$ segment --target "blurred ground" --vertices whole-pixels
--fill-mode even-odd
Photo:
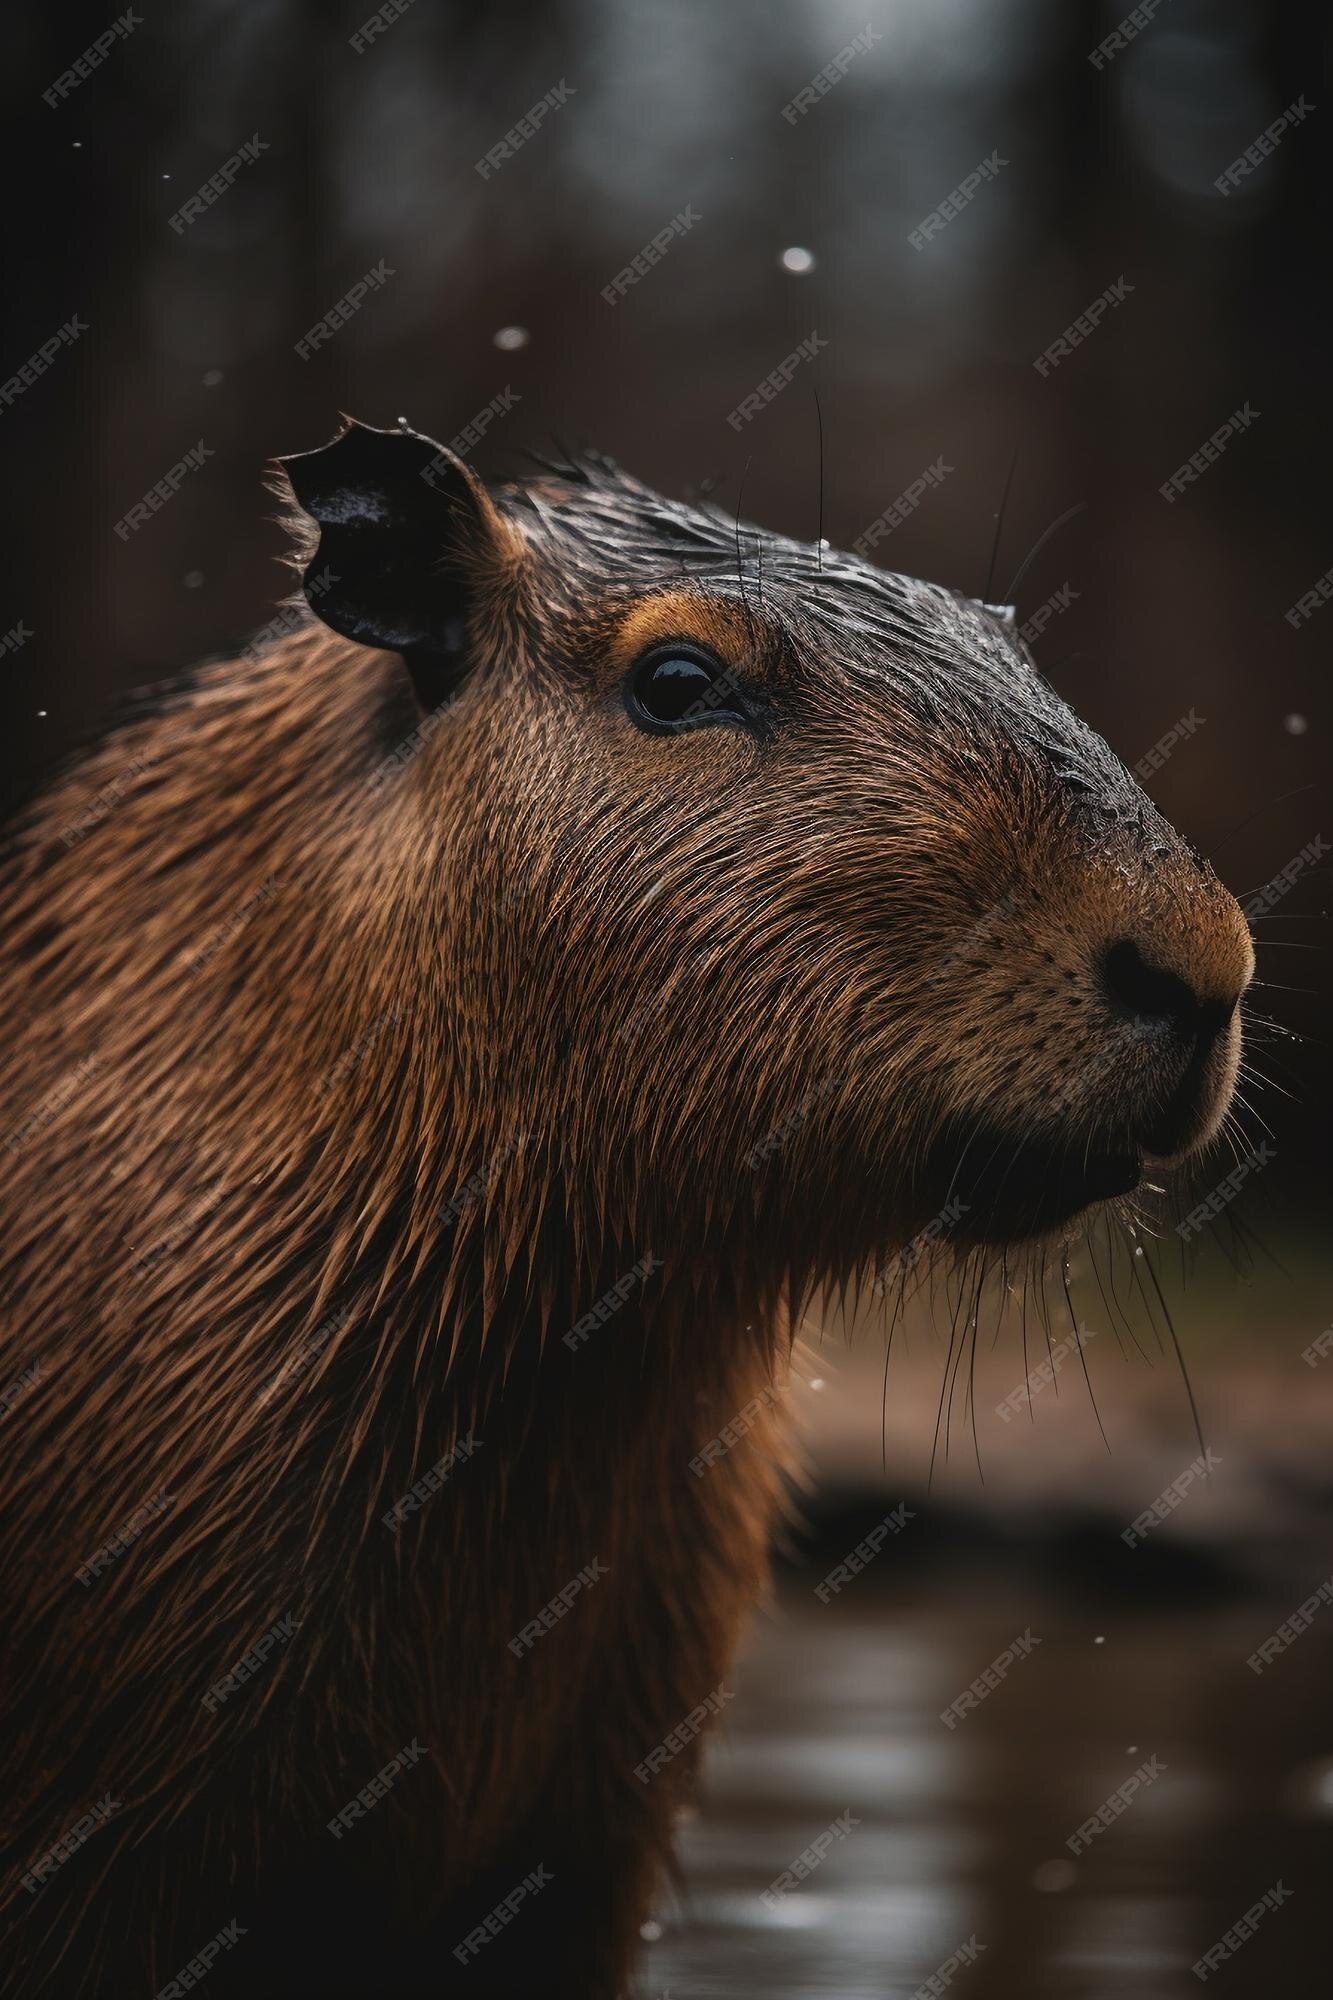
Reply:
[[[1322,1601],[1297,1631],[1290,1616],[1333,1576],[1333,1360],[1303,1361],[1333,1314],[1325,1245],[1278,1232],[1273,1245],[1289,1276],[1266,1264],[1247,1285],[1214,1246],[1186,1286],[1164,1282],[1194,1384],[1213,1467],[1129,1547],[1122,1537],[1198,1456],[1183,1384],[1141,1308],[1126,1315],[1148,1358],[1090,1306],[1086,1252],[1073,1283],[1085,1358],[1110,1450],[1101,1440],[1075,1348],[1017,1415],[1009,1398],[1025,1377],[1016,1324],[994,1344],[984,1308],[974,1396],[976,1439],[958,1404],[950,1450],[926,1485],[948,1335],[919,1304],[896,1330],[885,1405],[882,1328],[833,1329],[804,1355],[797,1393],[816,1479],[804,1534],[782,1562],[774,1603],[758,1622],[708,1765],[700,1812],[685,1830],[686,1900],[663,1911],[643,1990],[708,2000],[760,1993],[774,2000],[905,2000],[964,1947],[946,1990],[981,2000],[1058,1996],[1160,2000],[1201,1989],[1190,1967],[1279,1883],[1284,1894],[1209,1972],[1208,1989],[1237,1996],[1323,1991],[1329,1946],[1324,1893],[1333,1859],[1333,1727],[1325,1696],[1333,1660],[1333,1605]],[[1066,1844],[1118,1787],[1156,1758],[1158,1770],[1076,1857]],[[902,1503],[910,1515],[849,1582],[830,1592],[825,1579]],[[806,1877],[766,1904],[763,1894],[829,1828],[828,1851]],[[1013,1658],[950,1727],[942,1714],[1008,1650]],[[1290,1635],[1256,1673],[1246,1662],[1283,1625]],[[1028,1360],[1039,1371],[1046,1343],[1038,1330]]]

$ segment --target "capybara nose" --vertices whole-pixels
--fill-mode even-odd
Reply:
[[[1203,997],[1188,980],[1166,967],[1151,962],[1132,938],[1121,938],[1107,947],[1098,966],[1103,993],[1117,1013],[1141,1023],[1160,1023],[1170,1027],[1201,1049],[1215,1041],[1232,1017],[1241,992],[1239,986],[1227,998]]]

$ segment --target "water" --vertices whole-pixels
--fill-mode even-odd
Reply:
[[[710,2000],[757,1994],[768,2000],[908,2000],[936,1972],[962,2000],[1022,2000],[1038,1995],[1160,2000],[1201,1990],[1191,1966],[1230,1929],[1232,1954],[1209,1969],[1208,1987],[1233,1996],[1327,1991],[1326,1887],[1333,1858],[1333,1735],[1325,1694],[1333,1661],[1333,1608],[1257,1676],[1245,1661],[1292,1608],[1235,1592],[1182,1612],[1082,1601],[1077,1594],[960,1573],[908,1593],[861,1578],[825,1606],[812,1594],[818,1568],[786,1575],[774,1609],[760,1620],[734,1685],[739,1691],[708,1759],[698,1815],[682,1829],[686,1902],[663,1913],[663,1936],[645,1952],[643,1993]],[[940,1713],[1027,1628],[1035,1642],[950,1729]],[[1067,1844],[1133,1774],[1143,1774],[1125,1809],[1091,1832],[1077,1857]],[[827,1852],[797,1884],[766,1904],[762,1894],[824,1833]],[[1276,1889],[1245,1940],[1232,1927]]]

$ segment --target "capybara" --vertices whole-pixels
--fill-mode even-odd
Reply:
[[[793,1329],[811,1298],[933,1254],[981,1260],[1012,1244],[1057,1245],[1097,1203],[1133,1213],[1146,1160],[1167,1171],[1219,1129],[1235,1075],[1251,943],[1239,908],[1109,750],[1044,683],[1004,610],[657,495],[594,455],[489,490],[462,460],[413,431],[348,425],[329,447],[284,461],[307,601],[261,643],[149,694],[18,817],[4,857],[3,1332],[6,1997],[36,1995],[479,1994],[620,1994],[706,1737],[787,1491],[781,1415]]]

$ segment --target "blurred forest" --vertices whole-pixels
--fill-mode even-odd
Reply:
[[[1328,10],[1247,0],[1148,0],[1118,45],[1122,0],[505,0],[477,6],[372,0],[182,0],[140,16],[69,80],[111,11],[33,10],[7,24],[8,260],[1,373],[8,567],[0,607],[3,797],[13,800],[103,721],[115,695],[246,643],[288,589],[265,463],[327,439],[341,410],[380,426],[400,415],[445,441],[493,409],[476,464],[502,475],[554,439],[596,445],[669,493],[710,477],[755,520],[809,538],[818,520],[817,387],[825,437],[825,533],[847,547],[938,462],[949,467],[874,552],[882,564],[996,597],[1028,561],[1017,596],[1041,669],[1132,765],[1191,718],[1145,783],[1242,897],[1333,830],[1329,786],[1331,608],[1287,617],[1330,571]],[[882,1327],[804,1329],[797,1398],[817,1482],[806,1541],[786,1556],[775,1621],[760,1629],[686,1854],[695,1912],[648,1927],[654,1993],[908,1994],[973,1930],[991,1954],[965,1975],[975,1996],[1176,1994],[1191,1962],[1286,1867],[1299,1899],[1224,1991],[1323,1990],[1333,1773],[1322,1701],[1333,1645],[1312,1637],[1281,1680],[1246,1674],[1244,1658],[1333,1565],[1333,1364],[1306,1352],[1332,1318],[1326,857],[1302,871],[1260,927],[1261,1092],[1246,1129],[1273,1128],[1277,1157],[1242,1206],[1284,1261],[1243,1284],[1215,1246],[1180,1321],[1210,1438],[1227,1472],[1136,1552],[1121,1531],[1197,1450],[1163,1329],[1140,1314],[1134,1352],[1094,1302],[1089,1366],[1114,1454],[1107,1458],[1077,1364],[1021,1423],[1002,1414],[1031,1359],[985,1328],[975,1406],[927,1485],[945,1347],[924,1306],[908,1315],[885,1387]],[[1075,1869],[1064,1838],[1143,1752],[1162,1751],[1176,1775]],[[894,1501],[920,1518],[861,1591],[820,1608],[811,1587]],[[941,1707],[1029,1623],[1045,1645],[957,1738],[940,1731]],[[853,1806],[869,1830],[832,1853],[818,1880],[770,1910],[758,1892],[820,1828]],[[739,429],[728,413],[812,333],[819,355]],[[209,454],[136,532],[116,535],[127,510],[202,440]],[[1159,489],[1239,409],[1252,418],[1169,504]],[[257,137],[218,198],[176,228],[182,205]],[[1033,364],[1108,293],[1115,300],[1051,367]],[[17,371],[76,315],[85,328],[27,381]],[[362,283],[366,292],[317,347],[304,338]],[[943,225],[912,237],[973,175],[978,182]],[[659,256],[631,261],[687,211]],[[1257,139],[1304,100],[1267,151]]]

